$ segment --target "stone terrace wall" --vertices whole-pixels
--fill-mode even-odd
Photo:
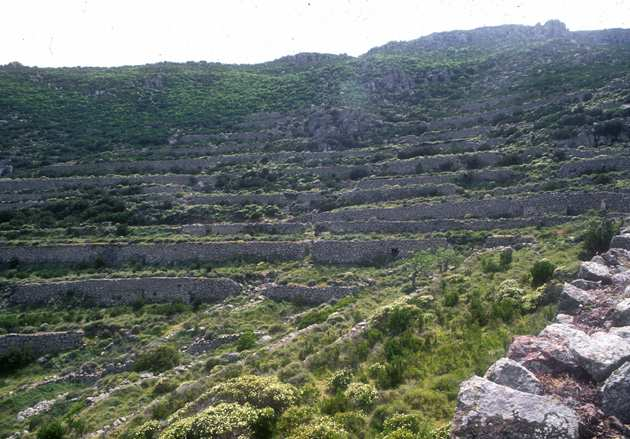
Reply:
[[[35,247],[15,246],[8,246],[0,247],[0,262],[6,263],[14,258],[23,263],[32,264],[44,263],[61,264],[76,264],[92,262],[99,260],[109,265],[117,265],[134,262],[149,264],[169,265],[174,263],[195,262],[219,262],[238,259],[246,259],[270,261],[277,260],[299,260],[306,256],[308,248],[307,242],[288,242],[284,241],[268,242],[261,241],[244,243],[234,242],[190,243],[165,243],[145,245],[139,244],[117,245],[59,245]]]
[[[317,241],[313,242],[311,253],[314,262],[328,264],[367,264],[383,262],[400,258],[404,258],[417,251],[427,250],[448,245],[446,239],[441,239],[416,240],[385,240],[363,241]]]
[[[148,277],[146,278],[104,279],[41,283],[16,285],[9,287],[6,293],[7,301],[10,305],[44,305],[52,303],[68,302],[86,305],[109,306],[145,302],[150,303],[171,302],[194,303],[219,301],[233,295],[240,294],[241,288],[239,284],[229,279],[221,278],[186,278]]]
[[[450,173],[452,174],[425,175],[406,177],[384,178],[367,178],[358,182],[357,187],[361,189],[373,189],[385,186],[391,186],[398,185],[402,186],[424,184],[436,184],[453,182],[462,177],[463,173]],[[510,169],[497,169],[495,170],[469,171],[474,182],[487,182],[492,181],[503,182],[520,180],[525,175]]]
[[[100,187],[108,188],[112,186],[129,183],[130,184],[155,184],[166,185],[171,184],[182,185],[201,184],[212,186],[216,180],[216,177],[210,176],[197,176],[182,174],[178,175],[145,175],[86,177],[46,178],[1,179],[0,180],[0,192],[37,191],[56,191],[81,188]]]
[[[166,265],[187,262],[219,262],[242,259],[269,261],[286,260],[300,260],[306,257],[310,250],[315,262],[338,264],[368,263],[404,257],[413,252],[448,245],[445,239],[421,240],[323,241],[306,242],[270,241],[196,243],[170,243],[146,245],[137,244],[119,245],[61,245],[34,247],[18,246],[8,246],[0,247],[0,263],[6,263],[14,259],[26,264],[78,264],[100,261],[113,266],[133,262],[147,264]]]
[[[513,218],[501,219],[484,219],[470,220],[442,219],[418,221],[382,221],[348,222],[343,221],[315,223],[316,230],[342,234],[363,233],[427,233],[439,231],[460,230],[478,231],[483,230],[508,229],[535,226],[546,227],[560,224],[571,221],[574,217],[562,216],[554,216],[550,217]]]
[[[564,164],[560,168],[557,174],[561,177],[568,177],[577,176],[588,173],[606,172],[613,171],[624,171],[630,169],[630,157],[620,157],[608,157],[589,159],[574,161]]]
[[[300,234],[305,232],[307,225],[302,223],[225,223],[221,224],[191,224],[182,226],[180,229],[182,233],[198,236],[215,235],[259,234]]]
[[[69,332],[46,332],[30,334],[9,334],[0,336],[0,357],[15,351],[22,352],[27,352],[35,356],[40,356],[48,354],[53,354],[77,348],[82,345],[83,332],[79,331],[71,331]]]
[[[299,304],[310,305],[316,305],[327,302],[333,299],[338,299],[358,291],[357,287],[341,287],[333,286],[320,288],[316,287],[294,286],[277,285],[267,287],[263,290],[262,294],[270,299],[278,301],[288,301]]]
[[[477,200],[439,203],[435,204],[425,203],[407,207],[385,208],[352,209],[312,214],[308,218],[311,222],[334,221],[363,221],[374,219],[393,221],[411,221],[423,219],[453,218],[453,219],[470,217],[475,218],[490,218],[555,215],[573,215],[585,212],[589,210],[605,208],[613,211],[626,212],[630,211],[630,194],[623,192],[568,192],[564,193],[556,192],[548,193],[519,199],[501,198],[486,200]]]

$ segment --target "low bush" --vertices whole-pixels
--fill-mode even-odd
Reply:
[[[378,395],[378,393],[372,384],[356,383],[351,383],[348,387],[344,394],[351,405],[354,408],[367,411],[372,407]]]
[[[352,372],[347,369],[343,369],[338,371],[333,375],[329,381],[328,388],[329,386],[330,391],[334,393],[345,390],[352,381]]]
[[[26,350],[22,350],[14,349],[1,356],[0,357],[0,375],[4,375],[12,373],[22,368],[31,363],[34,359],[34,357],[30,351]]]
[[[274,413],[271,408],[261,409],[254,408],[249,405],[241,405],[233,403],[221,403],[207,409],[197,415],[177,421],[166,428],[160,436],[161,439],[186,439],[215,437],[220,438],[255,437],[269,437]]]
[[[260,408],[271,407],[278,415],[297,402],[297,392],[294,386],[280,382],[276,376],[262,376],[246,375],[240,377],[231,379],[223,383],[218,384],[210,390],[208,396],[216,400],[227,402],[234,402],[242,404],[248,404],[254,407]]]
[[[531,269],[530,272],[532,280],[532,286],[536,287],[540,286],[544,284],[552,278],[554,271],[556,267],[552,262],[546,259],[541,260],[536,262]]]
[[[139,355],[134,366],[134,370],[139,371],[143,371],[162,372],[170,369],[178,365],[180,361],[180,353],[175,346],[169,345],[164,345],[149,350]]]
[[[613,236],[619,233],[619,225],[605,217],[600,219],[591,221],[588,225],[586,232],[582,235],[583,243],[583,250],[580,257],[585,260],[589,259],[593,256],[604,252],[608,250],[610,242]]]
[[[43,424],[37,431],[37,439],[62,439],[66,437],[66,430],[64,425],[58,420],[53,420]]]

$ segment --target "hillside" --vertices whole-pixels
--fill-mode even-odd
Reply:
[[[514,336],[538,334],[555,316],[562,283],[574,278],[582,261],[604,252],[630,208],[630,29],[571,32],[558,20],[535,26],[512,25],[435,34],[408,42],[392,42],[358,57],[305,53],[255,65],[225,65],[206,62],[101,68],[34,68],[12,63],[0,69],[0,437],[22,438],[97,437],[130,438],[448,438],[461,384],[504,356]],[[609,437],[609,429],[581,428],[579,437]],[[609,413],[600,413],[590,421],[610,425]]]

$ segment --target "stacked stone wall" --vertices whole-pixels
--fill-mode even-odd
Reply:
[[[24,352],[37,357],[42,355],[53,354],[78,348],[82,345],[83,332],[79,331],[70,331],[68,332],[46,332],[30,334],[9,334],[0,336],[0,357],[16,352]]]
[[[84,305],[111,306],[122,304],[147,303],[166,303],[170,302],[197,303],[215,302],[240,293],[241,289],[240,285],[232,280],[223,278],[149,277],[145,278],[103,279],[42,283],[22,284],[9,287],[5,294],[9,305],[20,305],[39,306],[58,303],[68,303]]]

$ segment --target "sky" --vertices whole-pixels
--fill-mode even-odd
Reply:
[[[620,27],[630,28],[630,0],[624,0],[370,0],[60,0],[0,0],[0,65],[15,61],[32,66],[113,66],[170,61],[174,62],[201,61],[231,63],[258,63],[301,52],[344,53],[357,56],[376,46],[392,41],[409,40],[435,32],[507,24],[533,24],[555,18],[565,21],[570,30],[587,30]]]

